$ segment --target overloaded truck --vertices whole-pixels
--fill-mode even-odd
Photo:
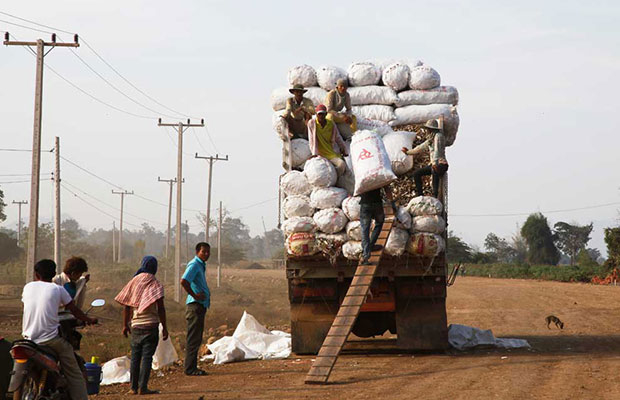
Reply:
[[[441,121],[448,146],[454,142],[459,122],[457,111],[458,93],[454,87],[439,86],[439,73],[423,63],[395,61],[390,63],[365,62],[352,64],[346,72],[336,67],[322,67],[317,69],[304,65],[292,68],[288,75],[290,85],[301,84],[308,88],[314,104],[322,103],[321,97],[334,87],[336,79],[347,78],[350,85],[349,91],[360,131],[370,131],[381,137],[393,169],[399,177],[390,184],[398,205],[395,227],[390,234],[369,294],[352,329],[353,334],[364,339],[388,333],[395,334],[397,347],[404,350],[440,350],[448,347],[446,310],[447,266],[446,258],[447,194],[447,175],[442,179],[438,200],[430,196],[430,182],[424,181],[424,195],[413,198],[413,185],[407,173],[429,162],[427,158],[414,159],[400,151],[402,147],[411,148],[425,141],[429,133],[420,128],[429,118]],[[280,117],[286,92],[282,88],[273,91],[274,127],[283,141],[283,166],[287,172],[280,176],[280,215],[286,238],[286,271],[290,304],[292,348],[296,354],[314,354],[318,352],[336,315],[353,277],[361,253],[359,217],[359,197],[353,195],[353,185],[330,170],[329,162],[319,157],[310,158],[307,141],[289,138],[287,127]],[[351,160],[345,159],[350,169]]]

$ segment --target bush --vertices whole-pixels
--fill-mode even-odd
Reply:
[[[478,264],[467,264],[463,266],[466,276],[477,276],[497,278],[520,279],[531,279],[548,280],[566,282],[590,282],[594,276],[604,276],[608,269],[604,266],[596,266],[592,265],[584,266],[572,266],[528,265],[496,264],[476,265]]]

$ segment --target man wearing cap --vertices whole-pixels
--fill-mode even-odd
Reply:
[[[410,150],[405,147],[401,148],[405,154],[415,156],[425,151],[429,152],[431,164],[416,170],[410,175],[414,180],[416,188],[416,196],[420,196],[423,194],[422,183],[422,176],[428,175],[432,175],[432,180],[433,196],[437,198],[439,190],[439,181],[448,169],[448,164],[445,153],[445,137],[438,120],[434,119],[426,122],[424,128],[430,133],[430,137],[423,143]]]
[[[351,101],[350,95],[347,90],[348,84],[346,79],[338,79],[336,88],[328,92],[326,99],[327,113],[328,111],[327,119],[334,121],[337,125],[339,130],[345,139],[349,139],[357,129],[357,122],[356,117],[352,114]],[[344,108],[345,112],[341,112]]]
[[[300,84],[296,84],[288,91],[295,96],[287,99],[285,112],[281,117],[287,122],[289,130],[289,136],[291,139],[300,138],[308,139],[307,127],[306,124],[308,120],[310,120],[315,112],[313,103],[310,99],[303,97],[303,94],[308,91]]]
[[[346,164],[341,156],[347,156],[347,150],[344,142],[334,122],[327,119],[327,109],[325,105],[321,104],[316,107],[316,117],[309,120],[307,125],[309,134],[309,146],[313,156],[321,156],[329,160],[335,166],[338,176],[342,176],[346,171]],[[339,151],[335,150],[337,145]]]

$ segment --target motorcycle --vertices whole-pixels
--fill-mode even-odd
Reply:
[[[60,364],[54,351],[29,340],[15,340],[10,351],[14,364],[8,392],[13,394],[13,400],[70,400],[67,388],[67,382],[61,371]],[[63,311],[59,313],[60,326],[59,335],[69,342],[75,351],[80,350],[80,344],[82,336],[76,328],[85,326],[84,322],[77,320],[71,313]],[[86,371],[84,367],[85,361],[76,351],[75,354],[76,359],[86,380]],[[95,299],[86,314],[94,307],[102,307],[105,303],[104,299]]]

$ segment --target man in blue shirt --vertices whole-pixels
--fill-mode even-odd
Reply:
[[[204,323],[206,312],[210,305],[210,292],[206,280],[206,262],[210,255],[210,245],[205,242],[200,242],[195,246],[196,256],[189,262],[181,280],[181,285],[188,294],[186,302],[187,307],[186,311],[187,329],[186,355],[184,365],[185,375],[206,375],[206,372],[197,367],[197,358],[199,349],[201,345],[204,328]]]

